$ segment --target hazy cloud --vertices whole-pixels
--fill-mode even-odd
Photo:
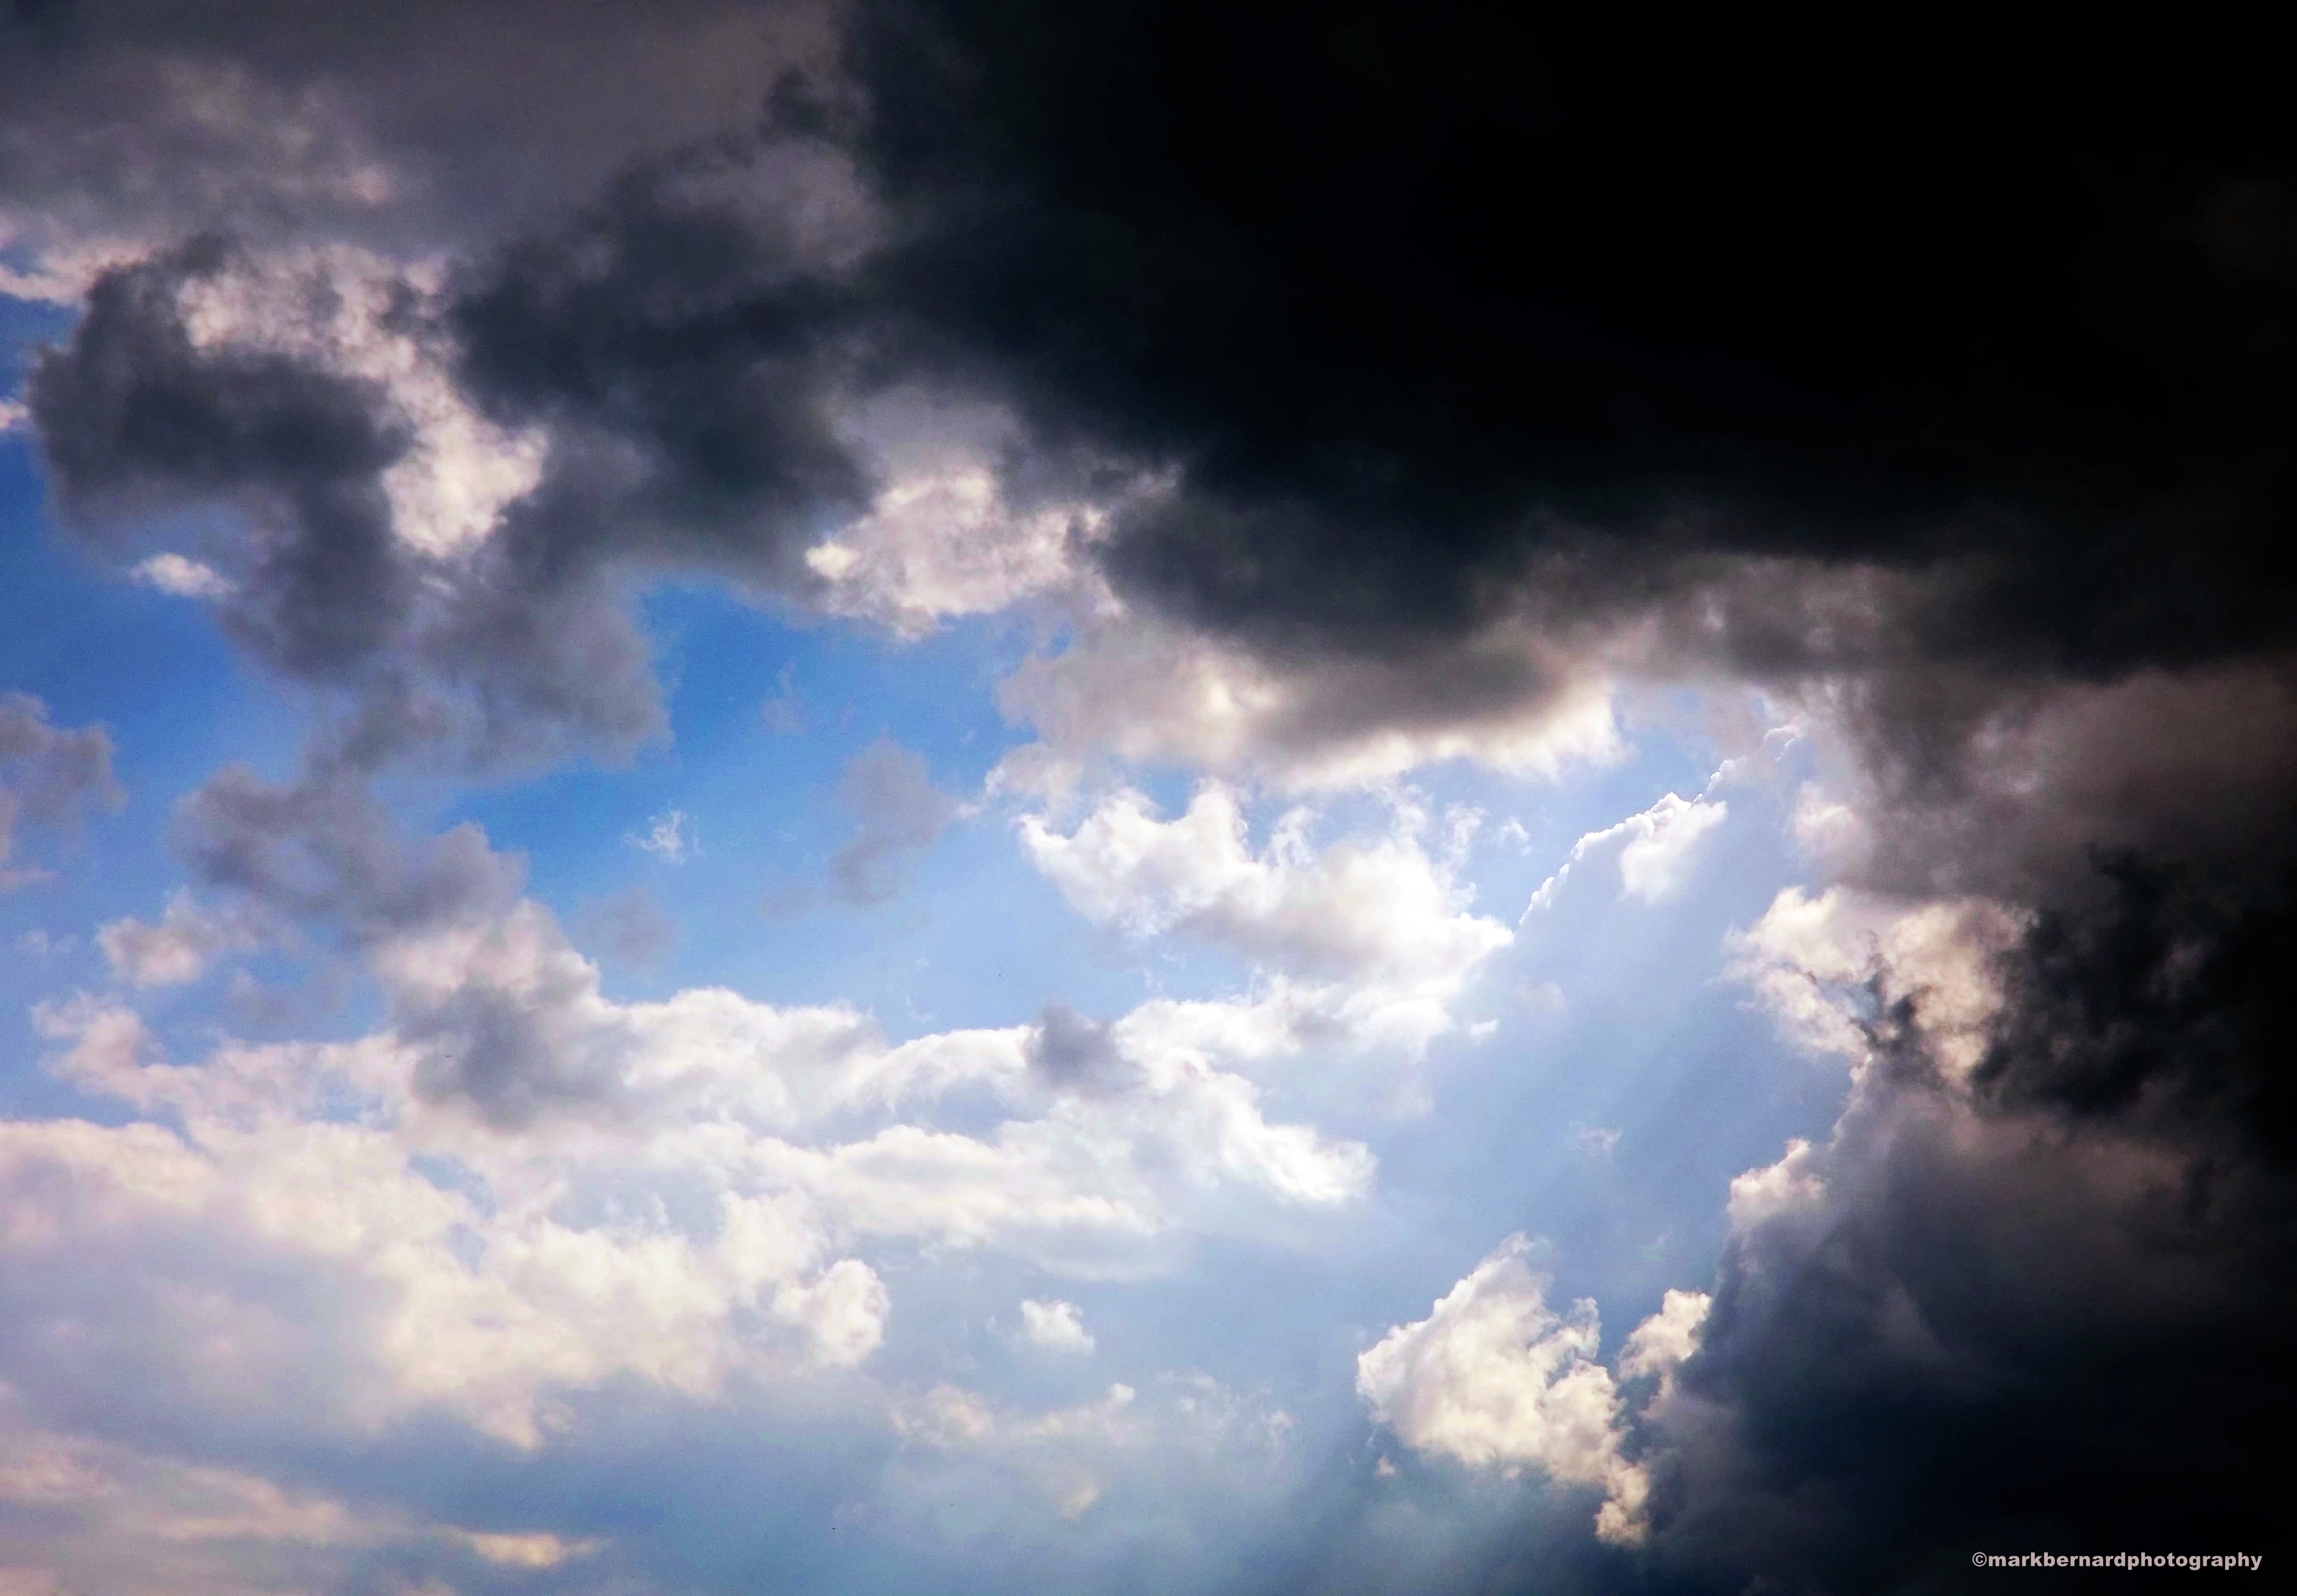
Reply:
[[[962,809],[957,800],[932,786],[925,759],[883,736],[850,761],[836,787],[837,802],[853,821],[853,834],[833,855],[829,869],[838,890],[850,901],[861,904],[883,902],[904,891],[918,856],[935,841]]]
[[[126,796],[111,776],[112,743],[103,728],[58,728],[48,720],[45,704],[29,695],[0,694],[0,891],[44,879],[44,871],[13,862],[20,826],[71,833],[87,812],[119,809]]]

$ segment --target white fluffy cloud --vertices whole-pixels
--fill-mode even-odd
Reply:
[[[1025,851],[1075,909],[1095,923],[1137,937],[1179,932],[1233,952],[1263,969],[1308,983],[1345,983],[1344,1006],[1364,1034],[1416,1048],[1451,1027],[1448,1006],[1478,963],[1513,940],[1504,926],[1469,912],[1470,893],[1426,845],[1427,816],[1411,801],[1396,802],[1386,834],[1346,838],[1318,850],[1312,810],[1296,809],[1278,820],[1264,850],[1254,851],[1241,802],[1224,783],[1202,786],[1183,815],[1166,820],[1143,794],[1123,789],[1105,799],[1065,835],[1041,815],[1024,816],[1018,826]]]
[[[229,596],[235,590],[235,585],[207,564],[176,553],[167,552],[148,557],[133,567],[131,574],[142,584],[174,596],[200,599],[218,599]]]
[[[866,1016],[842,1007],[779,1009],[716,989],[618,1005],[539,905],[515,900],[384,936],[368,952],[392,1016],[388,1028],[350,1042],[221,1047],[200,1063],[171,1064],[134,1012],[89,997],[45,1006],[38,1015],[63,1080],[135,1110],[127,1123],[0,1122],[1,1264],[15,1285],[0,1305],[0,1380],[118,1383],[148,1400],[252,1412],[291,1403],[297,1424],[358,1434],[438,1411],[521,1447],[541,1443],[557,1393],[631,1378],[701,1398],[734,1376],[773,1381],[864,1362],[879,1345],[893,1304],[860,1249],[881,1245],[1004,1247],[1044,1266],[1105,1275],[1152,1268],[1165,1238],[1195,1229],[1250,1227],[1256,1205],[1329,1209],[1365,1191],[1372,1165],[1364,1149],[1264,1117],[1253,1084],[1151,1024],[1124,1034],[1122,1091],[1055,1078],[1033,1065],[1033,1029],[943,1032],[890,1046]],[[125,972],[173,978],[165,924],[106,938]],[[70,1302],[107,1303],[106,1355],[64,1360]],[[987,1133],[937,1128],[933,1106],[949,1096],[995,1107]],[[1057,1304],[1038,1304],[1048,1337],[1083,1328]],[[324,1279],[326,1312],[297,1308],[298,1293]]]
[[[1534,893],[1526,914],[1549,906],[1582,860],[1615,847],[1622,893],[1654,903],[1675,892],[1687,877],[1703,842],[1727,818],[1728,807],[1723,801],[1687,800],[1670,791],[1644,811],[1578,838],[1563,864]]]
[[[1594,1303],[1583,1299],[1560,1314],[1544,1302],[1547,1281],[1528,1268],[1525,1238],[1513,1237],[1437,1301],[1426,1319],[1396,1328],[1358,1358],[1356,1385],[1374,1417],[1412,1449],[1478,1468],[1535,1467],[1559,1484],[1599,1487],[1604,1493],[1596,1531],[1606,1541],[1631,1544],[1643,1538],[1648,1476],[1622,1455],[1621,1401],[1613,1375],[1596,1361],[1601,1333]]]
[[[1042,1301],[1025,1298],[1020,1306],[1023,1320],[1023,1335],[1032,1344],[1046,1350],[1066,1353],[1091,1352],[1096,1345],[1094,1337],[1084,1329],[1080,1312],[1074,1305],[1064,1300]]]
[[[995,475],[983,463],[965,461],[936,473],[897,480],[878,493],[869,514],[806,551],[806,565],[826,585],[818,603],[829,612],[876,619],[902,638],[922,637],[945,618],[994,612],[1073,579],[1073,547],[1099,530],[1102,514],[1091,506],[1066,503],[1022,511],[1009,507]]]

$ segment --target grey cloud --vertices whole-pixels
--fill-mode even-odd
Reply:
[[[42,358],[30,390],[42,444],[67,522],[95,548],[114,558],[133,556],[161,516],[181,532],[186,511],[208,518],[206,555],[233,588],[222,608],[227,627],[283,671],[346,693],[352,711],[333,738],[340,755],[371,765],[413,755],[487,768],[530,762],[579,747],[615,754],[660,732],[663,720],[645,643],[630,621],[613,577],[589,561],[550,561],[539,575],[522,547],[490,545],[458,558],[418,547],[395,523],[387,476],[419,441],[402,399],[317,346],[255,348],[230,338],[194,341],[184,299],[189,290],[232,291],[259,273],[259,264],[231,244],[208,240],[111,272],[97,283],[72,340]],[[417,350],[438,335],[421,325],[415,289],[397,284],[407,328]],[[323,273],[302,282],[299,292],[322,300],[336,291]]]
[[[399,993],[394,1007],[395,1032],[418,1051],[415,1086],[427,1098],[465,1102],[498,1129],[516,1128],[553,1109],[607,1101],[620,1090],[622,1059],[611,1044],[573,1017],[584,1000],[596,996],[595,974],[572,955],[538,961],[537,972],[514,987],[493,984],[482,975],[468,972],[443,992]]]
[[[576,917],[577,934],[611,960],[639,970],[652,970],[671,951],[679,938],[679,926],[641,884],[608,895],[587,906]]]
[[[1057,1001],[1045,1004],[1025,1049],[1029,1064],[1056,1090],[1106,1091],[1120,1087],[1137,1072],[1124,1059],[1112,1036],[1110,1024],[1093,1021]]]
[[[277,920],[322,920],[362,942],[505,909],[515,898],[523,875],[515,862],[492,851],[476,827],[466,824],[413,848],[400,840],[386,813],[353,775],[322,769],[291,786],[272,785],[242,766],[220,770],[178,804],[170,831],[173,845],[198,880],[212,889],[235,893]]]
[[[932,786],[925,759],[883,736],[851,761],[837,786],[837,802],[854,821],[854,834],[831,858],[831,874],[841,893],[854,903],[883,902],[904,891],[918,855],[934,843],[960,810],[957,800]]]
[[[119,809],[125,796],[111,773],[113,746],[108,734],[99,726],[68,730],[51,724],[45,703],[26,694],[0,694],[0,891],[41,878],[39,871],[12,864],[20,825],[71,832],[87,813]]]
[[[1741,1219],[1722,1263],[1702,1345],[1650,1428],[1659,1551],[1722,1589],[1758,1572],[1783,1591],[1947,1589],[1972,1550],[2227,1548],[2286,1555],[2275,1485],[2297,1396],[2286,1366],[2288,1325],[2297,1321],[2297,1105],[2285,1079],[2291,1026],[2277,974],[2292,954],[2292,899],[2239,906],[2127,860],[2109,866],[2098,902],[2044,915],[2000,963],[2007,1000],[1966,1098],[1937,1070],[1919,1029],[1922,994],[1896,992],[1881,970],[1869,1034],[1877,1056],[1829,1142],[1793,1161],[1791,1186]]]
[[[114,529],[120,515],[215,503],[245,516],[254,532],[237,585],[245,597],[229,610],[235,630],[288,669],[324,678],[339,677],[377,651],[404,621],[412,598],[408,573],[397,555],[382,473],[403,457],[410,440],[377,386],[282,354],[196,347],[177,297],[187,286],[220,278],[234,265],[228,245],[206,240],[106,275],[95,286],[70,345],[41,359],[29,389],[42,446],[66,507],[102,541],[125,535]]]
[[[824,78],[835,69],[830,6],[787,0],[674,0],[639,11],[598,0],[539,6],[507,0],[464,6],[424,1],[375,13],[268,0],[221,8],[174,6],[154,0],[78,0],[0,14],[0,213],[63,238],[157,238],[219,226],[273,239],[329,235],[417,255],[548,223],[632,162],[757,122],[777,78],[797,70]]]
[[[597,972],[568,946],[547,911],[521,899],[521,861],[494,851],[479,828],[466,824],[420,843],[405,840],[356,772],[320,768],[292,786],[268,784],[240,766],[219,771],[178,805],[170,839],[197,881],[226,900],[234,926],[262,926],[284,935],[308,930],[343,940],[382,982],[394,1032],[416,1051],[416,1085],[428,1098],[466,1104],[496,1127],[516,1128],[553,1109],[605,1102],[619,1089],[614,1040],[586,1018],[586,1005],[597,997]]]

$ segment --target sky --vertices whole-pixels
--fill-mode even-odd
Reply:
[[[2297,161],[2273,52],[2162,30],[1820,37],[1751,21],[1414,7],[870,0],[348,5],[15,0],[0,37],[0,1596],[973,1592],[1732,1596],[2073,1588],[2083,1570],[1971,1571],[1984,1555],[2167,1556],[2202,1574],[2287,1555],[2276,1485],[2297,1404],[2297,1100],[2288,1074],[2297,769]]]

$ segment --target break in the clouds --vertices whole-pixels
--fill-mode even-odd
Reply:
[[[1741,19],[947,1],[203,7],[70,0],[0,11],[1,909],[7,930],[0,1590],[455,1592],[752,1589],[1927,1591],[1979,1549],[2270,1551],[2296,1230],[2285,1005],[2297,741],[2290,451],[2297,181],[2273,49],[2212,29],[1921,31],[1876,49]]]

